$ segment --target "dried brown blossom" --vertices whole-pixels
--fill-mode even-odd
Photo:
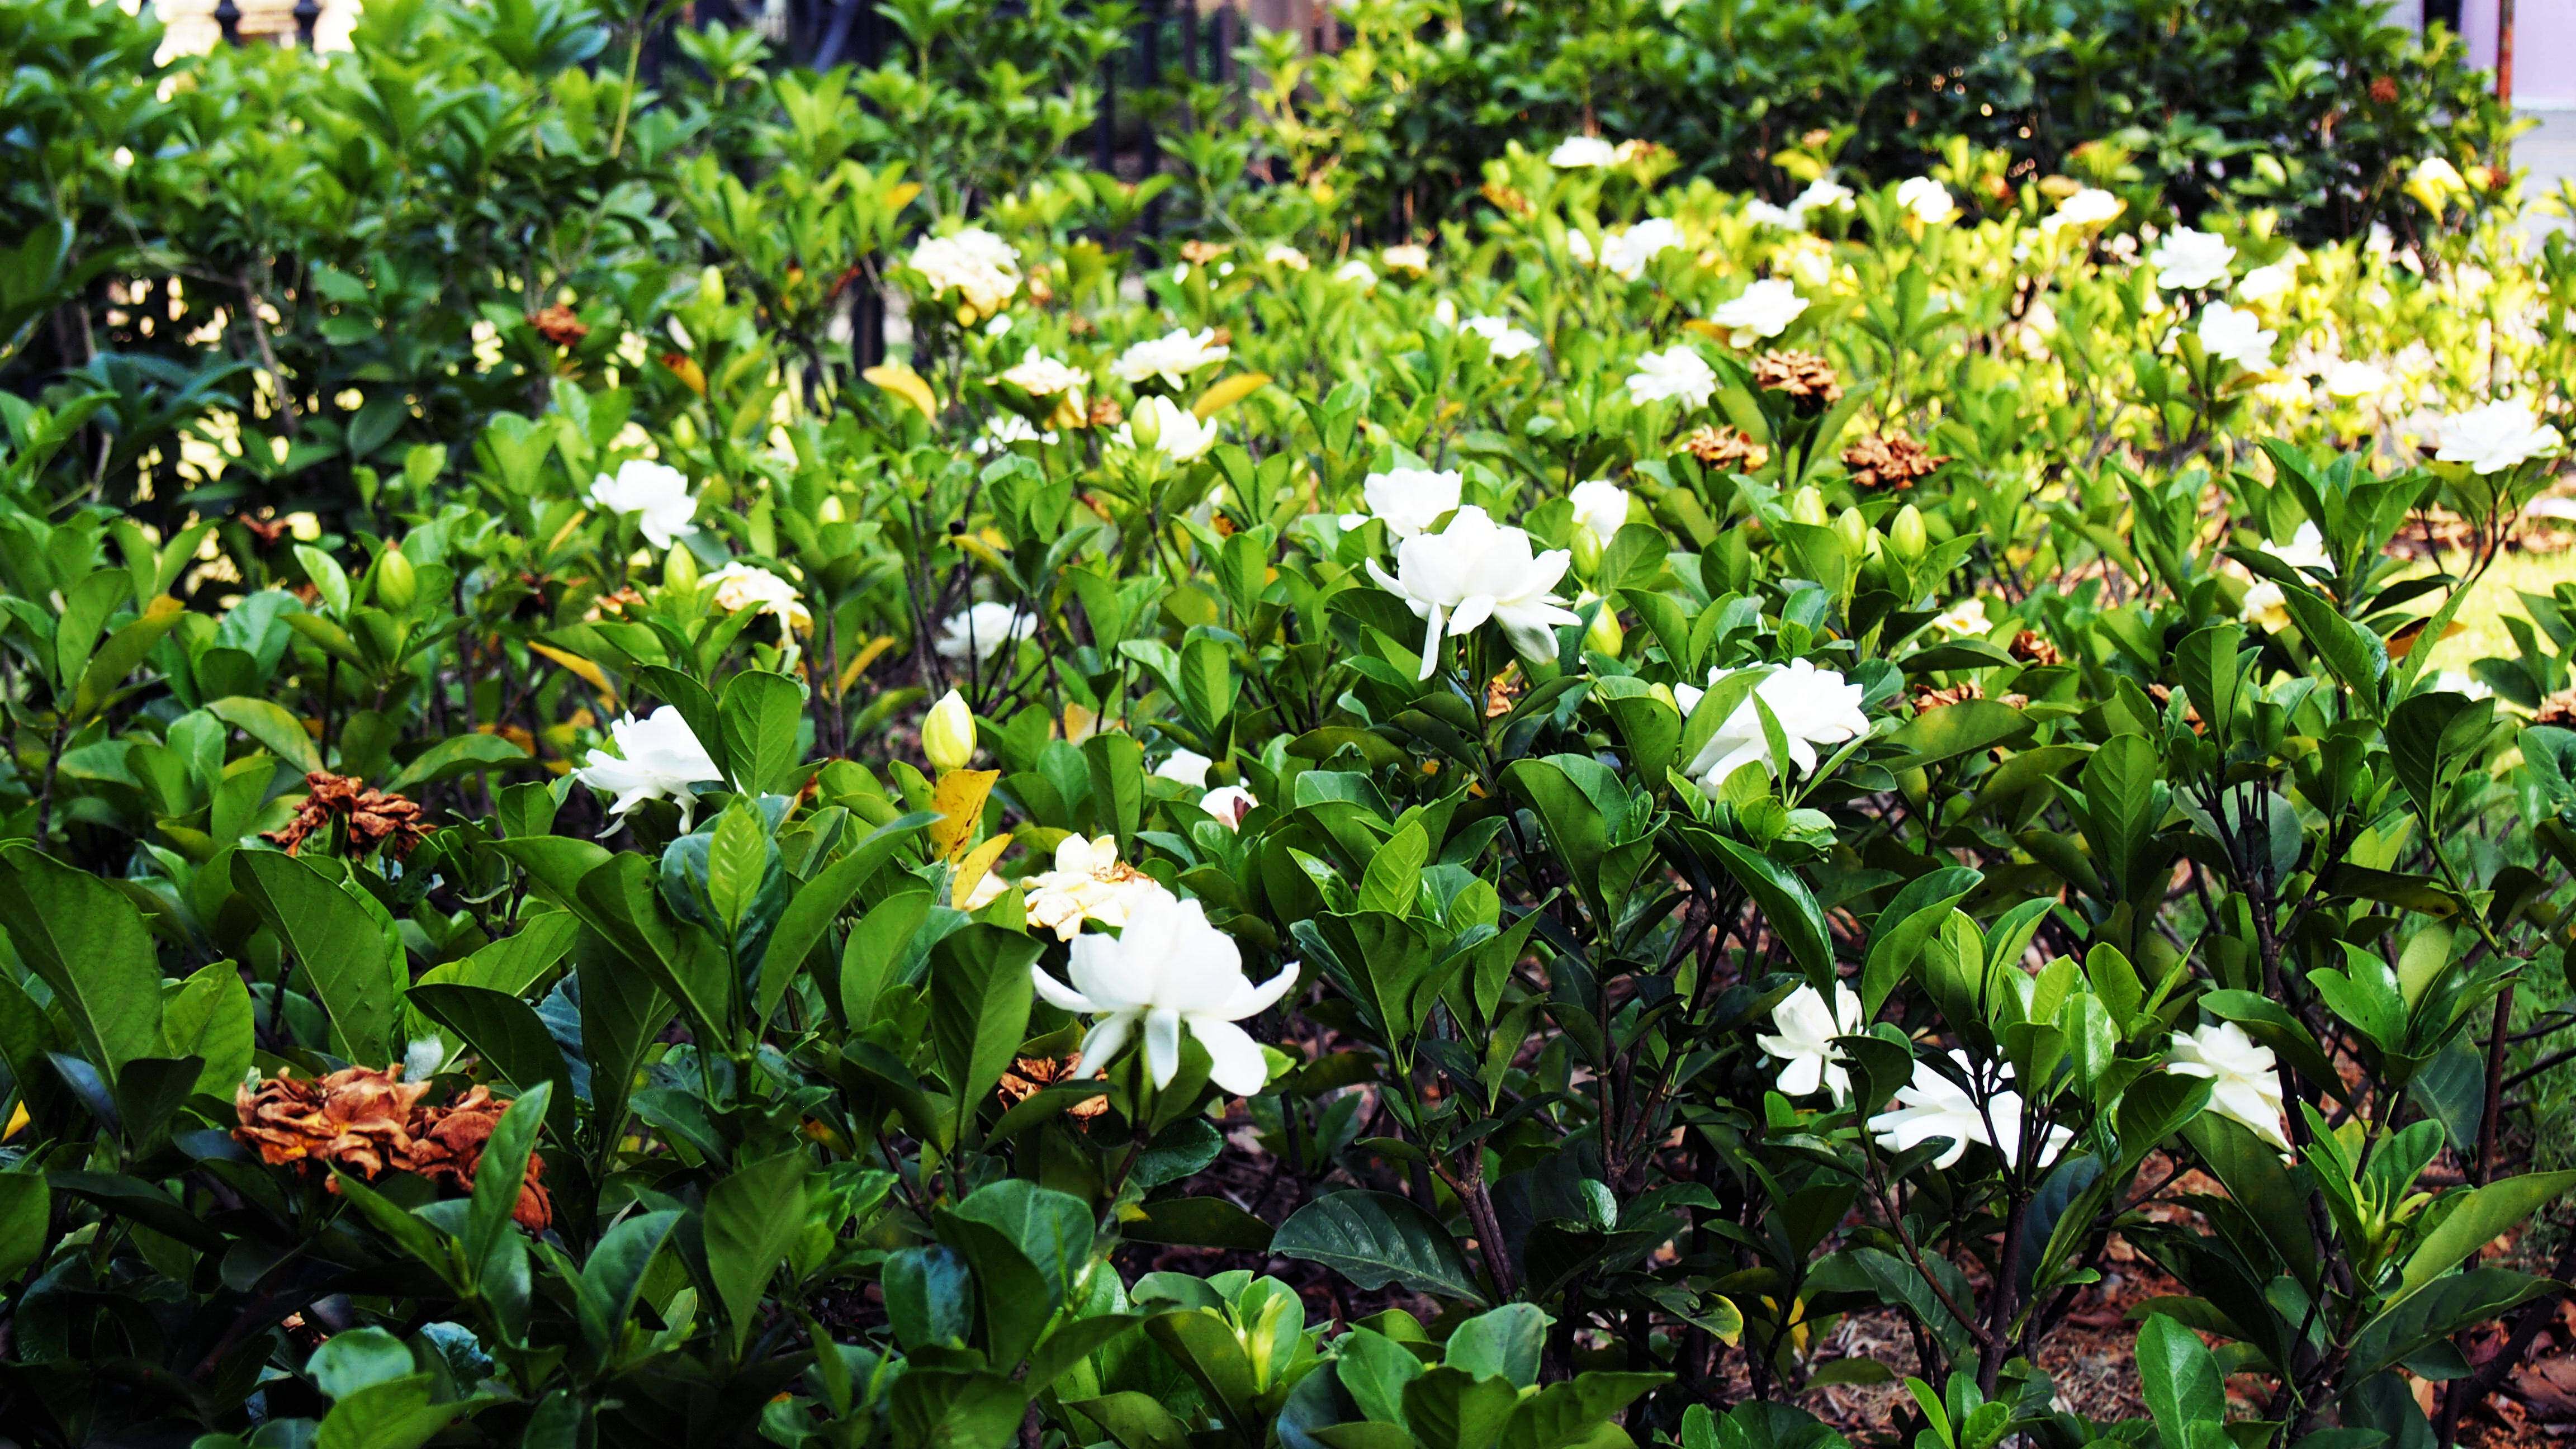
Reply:
[[[2372,79],[2367,92],[2373,102],[2383,105],[2392,104],[2399,98],[2399,88],[2393,77],[2383,75]]]
[[[399,1165],[412,1144],[410,1124],[416,1104],[429,1084],[403,1084],[398,1066],[376,1071],[351,1067],[316,1080],[281,1077],[236,1088],[237,1137],[273,1166],[305,1162],[333,1165],[370,1179],[390,1165]]]
[[[1488,681],[1484,717],[1491,719],[1508,715],[1514,707],[1515,698],[1521,693],[1518,665],[1514,664]]]
[[[1935,455],[1902,433],[1870,434],[1842,453],[1842,460],[1852,471],[1852,482],[1861,487],[1909,488],[1949,460],[1948,455]]]
[[[2018,632],[2011,643],[2009,651],[2014,658],[2033,665],[2052,666],[2062,662],[2062,655],[2055,645],[2034,631],[2025,629]]]
[[[1488,201],[1506,214],[1516,218],[1527,219],[1535,214],[1536,208],[1526,195],[1515,188],[1488,180],[1480,189],[1480,194]]]
[[[1781,393],[1796,402],[1821,407],[1843,397],[1843,389],[1835,372],[1826,359],[1813,353],[1784,349],[1765,352],[1753,361],[1753,379],[1760,389]]]
[[[1048,1058],[1017,1058],[1012,1069],[1002,1074],[998,1090],[1008,1103],[1015,1105],[1045,1088],[1074,1082],[1080,1078],[1080,1058],[1078,1054],[1060,1060]],[[1105,1111],[1108,1105],[1105,1097],[1092,1097],[1066,1108],[1066,1115],[1076,1119],[1088,1119]]]
[[[345,822],[348,850],[355,857],[388,845],[397,858],[407,858],[428,835],[420,805],[406,797],[385,794],[355,779],[318,771],[306,774],[309,793],[294,817],[284,828],[262,835],[294,856],[317,831],[326,834],[334,821]]]
[[[1729,426],[1703,425],[1684,437],[1682,447],[1706,467],[1731,467],[1747,472],[1761,468],[1768,460],[1768,449],[1754,442],[1740,429]]]
[[[286,539],[291,530],[291,524],[287,519],[239,517],[235,521],[241,524],[253,537],[259,552],[265,554],[274,550]]]
[[[2545,696],[2534,718],[2534,723],[2562,728],[2576,727],[2576,686]]]
[[[570,307],[558,303],[527,314],[526,322],[551,345],[568,348],[578,345],[591,331]]]
[[[648,602],[637,589],[630,585],[596,598],[585,613],[585,620],[597,621],[603,618],[616,618],[624,616],[630,611],[644,611]]]
[[[433,1182],[463,1192],[470,1192],[487,1144],[509,1102],[491,1098],[486,1087],[478,1085],[449,1107],[422,1109],[413,1120],[413,1141],[398,1165]],[[532,1231],[543,1231],[551,1222],[551,1199],[542,1183],[542,1160],[532,1153],[513,1210],[513,1219]]]
[[[1088,412],[1089,425],[1095,428],[1115,427],[1124,420],[1123,410],[1115,399],[1106,397],[1095,397],[1090,404]]]
[[[1196,239],[1183,242],[1179,254],[1184,261],[1193,265],[1204,265],[1227,255],[1232,249],[1229,244],[1218,244]]]

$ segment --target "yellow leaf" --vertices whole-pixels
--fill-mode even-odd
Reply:
[[[1192,411],[1201,421],[1208,419],[1235,403],[1251,395],[1271,382],[1270,375],[1250,371],[1216,381],[1193,405]]]
[[[900,211],[922,192],[922,184],[914,182],[907,182],[894,187],[887,195],[888,211]]]
[[[996,540],[982,535],[969,534],[956,536],[949,540],[963,550],[973,555],[993,569],[1007,576],[1011,568],[1004,556],[1004,549],[996,546]]]
[[[0,1140],[6,1140],[13,1137],[27,1126],[31,1118],[27,1107],[22,1100],[15,1107],[5,1131],[0,1133]]]
[[[895,641],[892,635],[880,635],[870,641],[857,652],[841,670],[836,687],[836,695],[844,696],[866,669],[889,649]]]
[[[967,854],[957,866],[952,889],[952,909],[968,910],[968,903],[998,858],[1013,841],[1010,835],[999,835],[985,842]]]
[[[615,691],[599,666],[588,660],[560,649],[540,643],[531,642],[529,647],[535,652],[563,666],[604,695],[614,696]]]
[[[704,398],[707,393],[707,379],[699,364],[684,354],[675,352],[661,355],[660,362],[697,396]]]
[[[943,818],[931,825],[932,842],[939,856],[952,860],[963,854],[979,825],[983,808],[992,787],[999,777],[999,771],[954,770],[943,774],[934,788],[933,806]]]
[[[1709,337],[1723,340],[1731,335],[1730,330],[1718,326],[1704,319],[1687,319],[1681,324],[1684,329]]]
[[[928,383],[907,365],[895,362],[865,369],[861,374],[865,380],[909,403],[921,412],[925,418],[936,421],[939,409],[936,398]]]

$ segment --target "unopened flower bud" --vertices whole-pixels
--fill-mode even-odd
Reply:
[[[1827,509],[1821,494],[1812,484],[1798,488],[1792,495],[1788,509],[1791,519],[1799,523],[1814,526],[1822,526],[1828,523]]]
[[[1669,684],[1658,682],[1651,686],[1649,692],[1650,696],[1674,708],[1677,713],[1682,711],[1679,702],[1673,690]]]
[[[953,688],[929,710],[921,730],[925,757],[941,773],[964,768],[972,760],[977,741],[976,726],[971,712],[960,694]]]
[[[1835,517],[1832,525],[1837,536],[1851,556],[1858,558],[1867,556],[1871,529],[1867,521],[1857,508],[1847,508]]]
[[[1910,563],[1920,559],[1928,549],[1928,534],[1923,516],[1917,507],[1908,503],[1898,511],[1889,528],[1888,539],[1890,548],[1900,560]]]
[[[1131,436],[1139,447],[1147,449],[1158,448],[1161,435],[1161,410],[1148,401],[1139,405],[1128,421]]]
[[[416,599],[418,591],[416,571],[399,548],[389,547],[380,554],[376,563],[375,595],[386,608],[399,612],[407,610]]]
[[[701,572],[693,553],[685,544],[675,543],[667,553],[663,578],[665,588],[675,591],[692,591],[698,586]]]
[[[1614,606],[1608,601],[1587,591],[1578,598],[1578,608],[1588,604],[1597,604],[1598,608],[1586,633],[1586,646],[1594,651],[1612,658],[1620,657],[1624,647],[1625,631]]]
[[[701,270],[700,293],[711,305],[722,306],[726,297],[725,283],[720,268],[710,265]]]
[[[1591,528],[1579,524],[1572,530],[1569,544],[1573,566],[1579,578],[1590,579],[1595,575],[1602,561],[1603,547],[1599,537]]]

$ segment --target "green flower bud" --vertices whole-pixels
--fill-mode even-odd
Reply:
[[[1570,546],[1573,567],[1579,578],[1589,580],[1595,575],[1602,561],[1603,547],[1596,533],[1590,528],[1579,525],[1572,530]]]
[[[389,547],[380,554],[375,565],[375,594],[378,601],[388,609],[398,612],[407,610],[417,598],[418,588],[416,571],[399,548]]]
[[[1619,619],[1615,606],[1596,595],[1586,592],[1578,599],[1578,608],[1585,604],[1598,604],[1598,608],[1586,633],[1586,647],[1612,658],[1620,657],[1624,647],[1625,630]],[[1585,535],[1589,537],[1589,530],[1584,530]]]
[[[1891,524],[1888,537],[1890,547],[1899,559],[1909,563],[1919,560],[1928,549],[1928,533],[1922,513],[1911,503],[1900,508]]]
[[[726,288],[721,269],[711,265],[702,270],[700,282],[700,294],[710,305],[719,306],[724,304],[726,297]]]
[[[941,773],[965,768],[973,757],[977,742],[976,726],[972,715],[961,695],[953,688],[931,708],[923,724],[922,738],[925,757]]]
[[[1788,509],[1791,519],[1799,523],[1814,526],[1822,526],[1828,523],[1827,509],[1821,494],[1813,485],[1799,487],[1792,495]]]
[[[1853,558],[1867,557],[1871,530],[1867,521],[1856,507],[1844,510],[1835,517],[1832,526],[1838,538]]]

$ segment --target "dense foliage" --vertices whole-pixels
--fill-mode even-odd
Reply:
[[[1152,191],[1061,165],[1101,22],[1031,5],[993,56],[953,6],[897,7],[922,63],[860,75],[766,70],[756,41],[710,30],[654,98],[621,71],[651,20],[545,2],[371,7],[352,56],[237,51],[157,71],[153,35],[110,6],[3,7],[0,630],[10,740],[1,849],[0,1423],[21,1443],[1470,1446],[1826,1446],[1800,1393],[1904,1376],[1891,1431],[1923,1447],[2429,1444],[2510,1364],[2467,1336],[2505,1316],[2524,1343],[2558,1288],[2486,1251],[2576,1176],[2520,1170],[2504,1087],[2554,1048],[2576,822],[2575,592],[2536,601],[2513,654],[2443,672],[2433,652],[2562,455],[2576,248],[2522,242],[2506,187],[2467,150],[2369,160],[2376,233],[2296,241],[2290,213],[2165,173],[2031,171],[1970,135],[1878,176],[1801,139],[1752,197],[1714,184],[1742,155],[1524,129],[1484,161],[1456,218],[1371,248],[1313,185],[1257,188],[1211,148],[1170,194],[1205,232],[1149,261],[1131,243]],[[2141,1322],[2146,1418],[2097,1423],[2063,1404],[2033,1350],[2096,1286],[2116,1238],[2179,1284]],[[1835,1325],[1863,1313],[1902,1323],[1910,1363],[1838,1356]],[[862,367],[849,318],[881,292],[904,312],[898,358]],[[1286,147],[1276,124],[1187,144]]]

